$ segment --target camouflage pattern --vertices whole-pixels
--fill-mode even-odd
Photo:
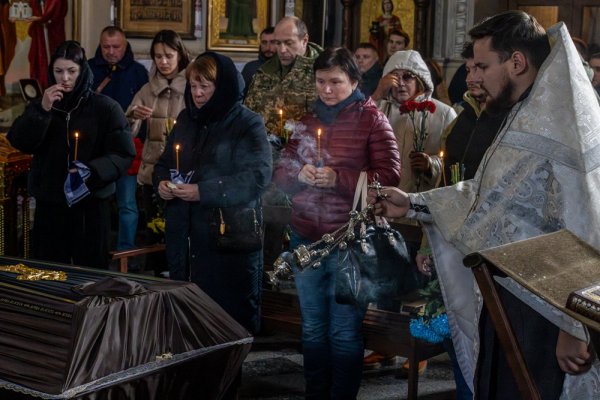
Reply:
[[[308,43],[306,55],[297,57],[291,69],[285,76],[281,78],[281,67],[278,56],[274,56],[259,68],[249,88],[245,101],[245,105],[263,117],[268,132],[279,136],[283,133],[282,120],[278,111],[283,109],[283,123],[288,120],[298,120],[306,113],[312,111],[317,97],[314,80],[313,66],[314,60],[323,49],[314,43]]]

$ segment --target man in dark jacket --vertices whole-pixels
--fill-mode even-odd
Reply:
[[[359,44],[354,54],[361,73],[362,80],[359,87],[365,96],[370,96],[376,89],[383,72],[383,68],[379,62],[377,50],[371,43],[365,42]]]
[[[138,62],[134,60],[134,55],[124,33],[120,28],[113,26],[108,26],[103,29],[100,38],[100,42],[94,57],[88,61],[94,77],[94,81],[92,87],[96,92],[104,94],[112,98],[118,102],[124,110],[126,110],[134,96],[141,87],[148,82],[148,72],[144,66]]]
[[[461,55],[465,60],[467,74],[466,81],[468,90],[463,94],[463,102],[459,105],[462,109],[458,116],[446,130],[442,139],[442,147],[446,156],[444,166],[448,184],[454,184],[458,182],[473,178],[486,150],[492,143],[506,115],[506,110],[491,114],[485,110],[486,95],[481,86],[481,82],[473,78],[476,68],[474,60],[473,46],[471,42],[466,45]]]
[[[249,87],[256,72],[265,62],[273,57],[277,52],[277,45],[275,40],[274,27],[271,26],[264,29],[261,33],[259,39],[259,52],[258,59],[249,62],[245,64],[241,72],[245,82],[244,97],[247,93]]]
[[[135,61],[133,53],[124,33],[120,28],[113,26],[108,26],[101,32],[100,43],[96,51],[95,57],[88,61],[94,76],[92,89],[97,92],[108,96],[117,101],[123,110],[127,110],[134,96],[148,80],[148,72],[143,65]],[[134,247],[138,221],[138,210],[136,201],[137,179],[137,171],[130,170],[117,181],[116,195],[119,218],[117,244],[117,250],[126,250]],[[143,137],[138,139],[143,141]]]

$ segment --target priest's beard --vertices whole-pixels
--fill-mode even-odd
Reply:
[[[511,108],[514,104],[513,100],[512,100],[515,87],[512,81],[505,76],[505,84],[504,86],[496,98],[488,98],[486,105],[486,111],[493,115],[498,114],[505,112]]]

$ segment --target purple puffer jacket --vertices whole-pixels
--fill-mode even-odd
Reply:
[[[397,186],[400,180],[400,158],[394,134],[387,119],[377,108],[376,104],[370,98],[350,104],[339,113],[331,126],[321,123],[314,114],[306,114],[300,122],[306,127],[296,129],[283,152],[275,170],[273,180],[278,186],[292,197],[293,209],[291,222],[293,229],[305,238],[314,241],[320,239],[323,234],[332,232],[348,222],[357,181],[361,171],[367,171],[370,183],[376,172],[382,185]],[[317,154],[317,131],[321,129],[320,150],[324,165],[332,168],[337,174],[336,188],[325,189],[309,186],[298,181],[298,174],[305,164],[316,164]]]

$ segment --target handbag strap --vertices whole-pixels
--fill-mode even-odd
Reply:
[[[360,202],[360,210],[366,208],[367,202],[366,202],[368,187],[368,176],[366,171],[361,171],[357,184],[355,191],[352,210],[359,211],[359,200]]]
[[[358,211],[359,202],[360,200],[360,210],[364,210],[367,206],[368,180],[368,175],[366,171],[361,171],[356,188],[353,202],[353,206],[352,210]],[[390,226],[388,222],[384,217],[380,216],[375,216],[374,218],[376,226],[386,229],[390,229]],[[361,223],[361,231],[365,231],[366,227],[364,223]]]

